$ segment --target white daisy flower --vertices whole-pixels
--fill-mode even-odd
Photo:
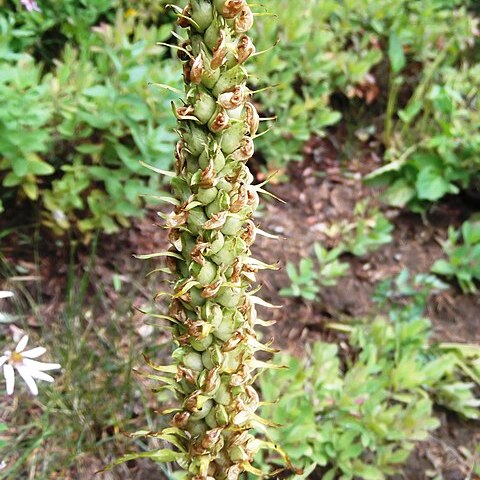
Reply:
[[[38,347],[25,351],[29,339],[28,335],[24,335],[18,343],[14,351],[7,350],[0,358],[0,368],[3,364],[3,371],[6,382],[7,394],[12,395],[14,391],[15,379],[15,369],[25,382],[33,395],[38,395],[38,388],[34,379],[50,382],[54,382],[54,378],[44,372],[47,371],[60,369],[62,365],[55,363],[46,363],[34,360],[45,353],[46,349],[42,347]]]

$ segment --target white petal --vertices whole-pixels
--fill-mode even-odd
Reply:
[[[27,385],[33,395],[38,395],[38,388],[34,380],[27,369],[21,366],[17,366],[16,368],[20,375],[23,379]]]
[[[22,353],[22,356],[28,358],[36,358],[42,355],[46,352],[46,349],[43,347],[38,347],[31,349]]]
[[[12,297],[14,296],[14,293],[10,291],[0,291],[0,299]]]
[[[0,359],[0,368],[8,359],[8,357],[6,356],[1,356]]]
[[[23,364],[30,369],[32,369],[38,371],[45,371],[59,369],[61,368],[61,365],[57,363],[47,363],[29,359],[24,357]]]
[[[15,377],[14,370],[12,366],[8,364],[5,364],[3,368],[5,380],[6,380],[6,387],[7,393],[8,395],[12,395],[14,391]]]
[[[34,378],[35,379],[43,380],[50,383],[54,382],[54,378],[51,376],[41,371],[32,370],[21,366],[17,368],[20,368],[25,369],[27,374]]]
[[[27,344],[29,339],[28,335],[24,335],[20,340],[16,347],[15,351],[18,353],[23,352]]]

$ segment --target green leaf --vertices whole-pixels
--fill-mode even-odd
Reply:
[[[127,454],[121,457],[113,462],[97,473],[102,473],[110,470],[117,466],[132,460],[135,460],[141,458],[148,458],[156,462],[161,463],[166,463],[176,461],[182,458],[184,454],[177,452],[173,451],[169,449],[162,449],[153,451]]]
[[[449,192],[450,183],[445,180],[441,172],[432,167],[428,167],[421,170],[417,178],[416,185],[417,194],[419,199],[434,201],[439,199]]]
[[[402,44],[399,37],[396,33],[392,32],[389,39],[389,44],[388,55],[390,60],[392,71],[395,73],[399,73],[403,69],[406,64],[406,60]]]

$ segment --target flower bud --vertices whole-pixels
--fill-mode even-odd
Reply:
[[[232,124],[232,126],[221,134],[220,141],[221,149],[226,155],[231,154],[238,148],[240,143],[244,137],[246,130],[245,126],[243,122],[237,122]]]
[[[251,460],[250,459],[248,455],[242,447],[238,446],[234,446],[229,449],[229,456],[232,461],[236,463],[243,462]]]
[[[218,97],[222,93],[226,92],[232,88],[245,82],[247,78],[247,74],[243,68],[239,66],[236,66],[224,72],[223,71],[217,82],[213,88],[212,92],[214,96]]]
[[[205,131],[195,125],[191,121],[184,128],[181,132],[182,139],[184,140],[186,147],[191,154],[195,156],[198,156],[204,151],[205,147],[208,143],[208,137]]]
[[[218,98],[218,102],[220,106],[227,110],[231,110],[243,105],[245,101],[246,92],[246,88],[243,84],[239,86],[236,86],[229,91],[222,93]]]
[[[213,336],[211,334],[206,337],[201,339],[191,338],[190,341],[191,346],[197,351],[199,352],[203,352],[204,351],[212,344],[213,340]]]
[[[202,290],[195,287],[193,287],[189,292],[189,304],[184,303],[185,307],[189,307],[193,306],[194,307],[203,306],[205,302],[205,300],[202,296]],[[198,349],[200,351],[204,351],[199,349]]]
[[[239,15],[235,18],[234,25],[235,31],[238,33],[244,33],[248,31],[252,28],[254,20],[253,14],[249,6],[245,5]]]
[[[237,47],[237,58],[238,64],[243,64],[251,55],[255,53],[255,47],[252,41],[248,35],[242,35],[239,40]]]
[[[196,275],[196,280],[201,284],[199,285],[205,286],[213,282],[217,275],[217,266],[213,262],[209,261],[205,261],[204,266],[200,266],[197,264],[193,264],[199,267],[199,271]]]
[[[217,196],[218,192],[218,191],[215,187],[211,187],[209,188],[199,188],[199,189],[196,195],[196,199],[204,205],[207,205],[213,201],[214,201]]]
[[[207,29],[204,34],[203,39],[203,43],[213,52],[219,43],[220,33],[220,28],[217,22],[213,22]]]
[[[215,409],[215,418],[218,425],[219,426],[224,426],[228,424],[228,414],[224,406],[222,405],[217,405]]]
[[[207,0],[191,0],[191,4],[192,8],[191,17],[193,21],[193,26],[197,31],[202,32],[206,30],[208,26],[212,23],[213,19],[213,8],[211,2]]]
[[[215,428],[219,427],[219,426],[216,420],[215,415],[216,408],[214,407],[204,419],[209,428]]]
[[[174,416],[171,422],[171,425],[178,428],[183,429],[185,428],[187,424],[190,417],[190,413],[185,411],[181,411],[183,412],[177,412]]]
[[[209,67],[213,70],[220,68],[223,64],[225,62],[228,51],[227,46],[227,35],[224,29],[219,32],[219,36],[217,44],[213,51],[213,56]]]
[[[249,160],[253,156],[254,152],[254,143],[251,137],[244,137],[240,143],[240,147],[231,154],[231,159],[245,162]]]
[[[212,117],[208,123],[209,130],[215,133],[219,133],[229,128],[230,124],[230,119],[226,111],[220,108]]]
[[[191,10],[191,6],[189,3],[183,10],[181,15],[178,16],[177,24],[182,28],[187,28],[190,26]]]
[[[202,355],[198,353],[193,351],[190,351],[184,355],[182,359],[183,364],[188,368],[195,371],[199,372],[203,370],[204,366],[202,360]]]
[[[245,110],[246,114],[245,118],[245,122],[247,126],[247,129],[251,136],[253,136],[257,133],[259,126],[260,118],[257,111],[255,107],[252,103],[247,103],[245,106]]]
[[[219,339],[224,342],[228,340],[232,336],[234,331],[235,331],[233,324],[233,322],[227,318],[225,318],[218,327],[214,330],[213,335]]]
[[[195,207],[189,211],[189,215],[188,218],[187,223],[189,230],[192,234],[198,234],[200,230],[203,226],[206,221],[208,220],[204,210],[202,207]]]
[[[224,154],[219,147],[215,152],[211,153],[206,150],[200,155],[199,160],[199,164],[202,169],[206,168],[212,158],[213,160],[215,172],[220,172],[224,168],[226,160]]]
[[[245,219],[238,215],[232,215],[227,218],[225,223],[221,229],[221,231],[224,235],[235,236],[239,233],[243,226]]]
[[[197,422],[197,421],[205,418],[209,413],[214,405],[212,400],[207,400],[202,407],[191,413],[190,421],[194,421]]]
[[[237,16],[242,10],[246,5],[246,0],[215,0],[215,5],[218,11],[223,17],[227,19],[231,19]]]
[[[216,254],[210,258],[218,265],[232,265],[236,257],[246,252],[247,246],[243,240],[239,238],[229,238],[225,240],[224,245],[220,251]]]
[[[209,94],[202,88],[199,88],[196,93],[194,102],[193,111],[193,115],[198,119],[201,124],[206,124],[212,117],[215,113],[216,109],[216,103],[213,97]]]
[[[215,402],[219,404],[224,406],[228,406],[231,402],[232,400],[232,396],[230,392],[230,387],[226,384],[222,382],[214,397]]]
[[[230,197],[226,191],[220,190],[216,198],[212,203],[207,206],[205,210],[208,217],[213,217],[213,216],[224,211],[226,216],[230,207]]]
[[[220,231],[215,231],[212,236],[211,238],[211,242],[205,254],[208,256],[216,254],[222,249],[225,243],[225,239],[223,235]]]
[[[200,53],[194,60],[190,68],[189,75],[191,83],[196,84],[200,84],[202,80],[203,76],[205,72],[205,68],[203,58]]]

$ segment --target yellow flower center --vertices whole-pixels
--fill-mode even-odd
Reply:
[[[18,364],[23,362],[23,357],[21,353],[17,352],[13,352],[10,357],[10,362],[14,364]]]

